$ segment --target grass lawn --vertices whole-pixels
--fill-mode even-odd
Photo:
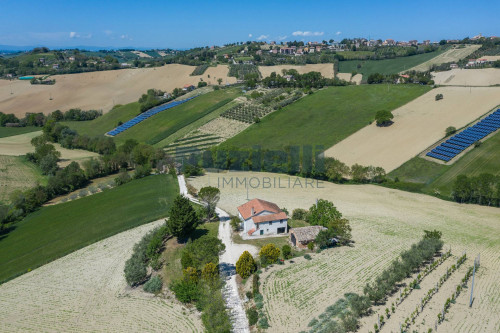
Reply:
[[[163,283],[168,286],[173,281],[179,279],[183,276],[181,261],[180,263],[182,250],[186,244],[182,243],[178,243],[177,238],[173,238],[166,242],[165,250],[162,255],[163,262],[165,263],[162,271]],[[197,228],[191,235],[191,239],[194,240],[202,236],[207,235],[217,237],[218,235],[219,221],[213,222],[205,223],[197,227]]]
[[[390,177],[397,177],[402,181],[424,184],[421,191],[433,195],[436,190],[440,192],[441,196],[447,197],[451,197],[452,186],[457,176],[463,174],[470,176],[477,176],[482,173],[490,173],[494,175],[500,176],[500,132],[497,132],[495,135],[488,139],[479,147],[472,150],[452,165],[447,166],[436,163],[417,157],[407,162],[400,167],[389,174]]]
[[[363,74],[363,78],[367,80],[367,76],[373,73],[392,74],[398,73],[420,64],[431,59],[445,51],[445,49],[439,49],[439,50],[432,52],[414,55],[415,56],[401,57],[392,59],[376,60],[357,60],[339,61],[339,72],[344,73],[350,73],[354,71]],[[357,68],[360,63],[361,68]]]
[[[263,148],[280,149],[290,145],[323,145],[325,149],[329,148],[367,125],[374,120],[376,112],[380,110],[392,110],[405,104],[430,90],[429,86],[413,85],[359,85],[361,86],[330,87],[317,91],[282,109],[274,112],[263,118],[260,123],[254,124],[242,132],[222,144],[223,147],[250,148],[257,145]]]
[[[135,102],[117,107],[102,116],[90,121],[69,121],[61,122],[82,135],[87,135],[91,137],[100,136],[111,130],[117,126],[119,121],[125,122],[136,116],[140,113],[140,106],[138,102]]]
[[[0,127],[0,138],[1,138],[18,135],[37,131],[39,131],[42,129],[39,127],[32,126],[29,126],[25,127]]]
[[[4,282],[8,280],[95,242],[123,231],[155,220],[166,216],[175,197],[179,192],[177,180],[168,175],[156,175],[137,180],[107,191],[73,201],[52,206],[42,208],[14,225],[13,229],[8,234],[0,236],[0,281]]]

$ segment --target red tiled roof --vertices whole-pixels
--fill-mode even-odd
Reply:
[[[286,219],[287,217],[286,213],[284,212],[278,212],[280,213],[266,215],[256,216],[253,218],[253,222],[256,223],[260,223],[273,221],[277,220]]]
[[[246,220],[253,215],[258,214],[266,210],[274,213],[278,213],[282,210],[275,204],[264,200],[258,199],[254,199],[242,205],[237,208],[242,217]],[[254,214],[252,214],[252,207],[254,211]]]

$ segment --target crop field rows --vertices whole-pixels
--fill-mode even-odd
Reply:
[[[251,123],[255,122],[255,117],[261,118],[265,116],[273,111],[271,108],[259,106],[249,105],[245,105],[241,104],[228,110],[221,114],[221,116],[226,118],[235,120],[251,124]]]
[[[206,134],[198,134],[179,139],[170,144],[163,149],[169,154],[177,158],[181,158],[186,157],[193,153],[199,153],[219,143],[222,139],[218,136]]]
[[[202,331],[201,321],[197,315],[171,299],[156,298],[143,292],[141,288],[133,290],[127,287],[123,274],[124,261],[130,257],[132,247],[148,230],[164,222],[160,220],[119,234],[89,246],[6,283],[0,286],[0,314],[2,318],[2,330],[32,332],[51,331],[56,327],[61,331],[93,332],[98,331],[198,332]]]
[[[350,247],[339,247],[326,250],[319,254],[312,254],[312,260],[308,261],[304,258],[295,258],[293,264],[287,261],[284,265],[277,265],[261,274],[262,292],[264,299],[264,310],[268,316],[272,332],[285,332],[307,330],[308,323],[348,292],[362,293],[365,283],[370,282],[398,256],[401,251],[407,249],[420,238],[424,230],[439,229],[443,234],[444,250],[451,248],[452,253],[459,255],[464,251],[471,257],[481,253],[481,269],[476,277],[475,300],[472,309],[467,306],[465,292],[461,294],[447,315],[447,320],[438,327],[441,332],[499,332],[500,322],[496,316],[500,309],[500,291],[498,277],[500,273],[500,243],[498,239],[500,212],[497,208],[458,204],[423,195],[399,191],[371,185],[338,185],[324,182],[320,188],[253,188],[248,192],[251,198],[260,198],[274,202],[290,211],[296,208],[308,208],[319,198],[331,200],[350,222],[355,243]],[[425,293],[428,289],[426,283],[433,284],[457,258],[451,257],[423,280],[420,290],[413,290],[398,308],[403,319],[414,310],[420,300],[420,292]],[[212,174],[190,180],[193,186],[200,188],[214,182],[214,178],[268,177],[272,180],[277,174],[246,172],[229,172],[225,174]],[[220,207],[235,215],[235,202],[244,202],[247,195],[244,187],[239,188],[233,187],[221,188]],[[439,306],[430,303],[426,306],[435,310],[442,307],[447,298],[451,296],[451,289],[442,293],[444,300],[437,293],[433,298]],[[362,318],[361,332],[373,331],[376,317]],[[430,319],[423,313],[419,315],[417,324],[426,319],[425,329],[434,324],[438,314],[433,312]],[[373,308],[376,313],[381,313],[400,295],[393,295],[394,299],[382,306]],[[456,288],[456,281],[450,278],[442,287]],[[456,272],[461,280],[464,273],[461,269]],[[469,259],[463,267],[471,266]],[[283,183],[289,177],[282,175]]]
[[[237,64],[235,65],[233,64],[229,66],[229,71],[228,76],[233,77],[235,77],[241,80],[243,80],[247,74],[253,74],[255,73],[259,75],[259,78],[261,75],[258,68],[258,67],[252,64]]]

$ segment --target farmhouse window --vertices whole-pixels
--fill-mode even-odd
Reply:
[[[270,220],[269,225],[272,225],[272,221],[271,222]]]

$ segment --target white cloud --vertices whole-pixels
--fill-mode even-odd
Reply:
[[[122,39],[127,40],[132,40],[132,38],[127,34],[123,34],[119,37]]]
[[[254,36],[250,33],[248,36],[250,38]]]
[[[270,36],[268,35],[260,35],[257,39],[257,40],[261,40],[266,39]]]
[[[281,40],[279,41],[286,39],[287,38],[286,34],[285,36],[278,36],[278,40]]]
[[[69,33],[69,37],[73,39],[76,38],[81,38],[88,39],[92,38],[92,34],[80,35],[79,33],[75,32],[73,32],[73,31]]]
[[[320,36],[324,35],[324,32],[320,32],[304,31],[296,31],[291,34],[294,36]]]
[[[339,35],[343,32],[340,31],[338,31],[334,34],[338,36]]]
[[[113,33],[113,31],[109,30],[104,30],[104,34],[108,36],[111,36]]]

